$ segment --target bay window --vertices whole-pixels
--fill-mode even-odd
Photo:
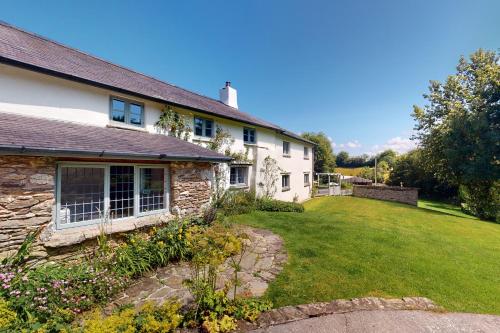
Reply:
[[[58,165],[57,184],[57,192],[56,196],[57,202],[56,223],[58,228],[62,228],[99,223],[106,217],[116,220],[161,212],[168,209],[168,170],[165,166],[88,164],[64,164]]]

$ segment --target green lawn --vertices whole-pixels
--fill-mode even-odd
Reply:
[[[232,217],[235,222],[272,230],[284,238],[289,257],[289,261],[284,270],[270,286],[266,295],[278,306],[365,296],[396,297],[407,296],[427,296],[448,310],[500,314],[500,225],[395,203],[349,197],[323,197],[306,202],[306,213],[278,213],[258,212]]]
[[[431,210],[437,211],[456,216],[461,217],[478,220],[478,218],[467,214],[463,212],[459,206],[457,206],[441,202],[420,199],[418,202],[418,207]]]

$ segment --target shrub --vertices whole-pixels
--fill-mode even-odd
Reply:
[[[161,333],[173,332],[181,324],[183,317],[179,312],[180,308],[180,304],[176,302],[170,301],[158,306],[150,302],[145,303],[138,312],[131,308],[127,308],[121,309],[109,316],[104,316],[100,310],[95,310],[87,316],[79,328],[75,327],[73,328],[75,332],[90,333],[114,333],[118,332],[131,333],[135,332],[146,333]]]
[[[255,210],[256,197],[254,191],[232,190],[227,190],[223,195],[219,201],[215,203],[216,207],[226,216],[235,215],[248,213]]]
[[[341,189],[353,189],[353,185],[352,183],[342,182],[341,183]]]
[[[256,205],[256,209],[261,211],[282,212],[304,212],[304,207],[302,204],[293,202],[287,202],[278,200],[261,198],[262,199],[257,200]]]

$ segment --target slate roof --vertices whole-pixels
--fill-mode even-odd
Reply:
[[[7,113],[0,113],[0,151],[15,153],[47,153],[51,155],[67,156],[108,157],[119,157],[137,159],[178,160],[189,161],[209,161],[218,162],[231,160],[231,158],[199,146],[174,137],[134,130],[92,126],[57,120],[24,116]]]
[[[4,22],[0,21],[0,62],[11,64],[57,76],[122,92],[127,93],[160,102],[166,102],[224,118],[234,120],[275,130],[287,136],[313,144],[309,141],[276,125],[252,116],[237,109],[226,105],[220,101],[201,95],[98,58],[32,33],[27,32]]]

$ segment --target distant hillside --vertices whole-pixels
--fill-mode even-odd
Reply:
[[[358,176],[361,171],[362,171],[363,167],[352,168],[336,167],[335,170],[336,173],[340,173],[345,176]]]

